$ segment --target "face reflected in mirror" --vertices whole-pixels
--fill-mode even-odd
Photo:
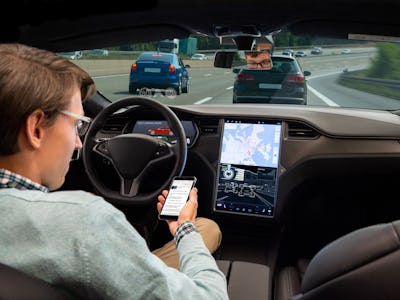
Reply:
[[[271,56],[272,50],[272,44],[268,43],[263,43],[265,44],[259,44],[255,45],[255,50],[253,51],[246,51],[245,54],[245,58],[247,63],[247,67],[250,69],[254,69],[267,70],[271,69],[273,65],[272,64]]]

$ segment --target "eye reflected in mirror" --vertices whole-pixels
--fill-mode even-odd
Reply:
[[[255,51],[246,51],[245,54],[245,58],[247,63],[247,67],[250,69],[257,69],[268,70],[272,68],[273,66],[271,58],[272,51],[273,45],[270,43],[259,43],[261,44],[256,44],[253,50]]]
[[[272,62],[271,58],[271,54],[269,50],[264,50],[266,51],[257,51],[245,52],[245,57],[248,69],[258,69],[267,70],[271,69],[273,65]]]
[[[270,51],[266,50],[260,51],[220,51],[216,52],[214,62],[214,67],[223,68],[229,68],[241,66],[244,68],[253,69],[264,70],[268,70],[272,68],[273,64],[271,59],[271,55]]]

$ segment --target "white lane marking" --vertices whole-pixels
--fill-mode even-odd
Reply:
[[[214,98],[212,97],[207,97],[194,103],[195,104],[202,104],[211,100],[212,99]]]
[[[339,105],[324,95],[320,93],[316,90],[310,86],[308,84],[308,89],[323,101],[327,104],[331,106],[339,106]],[[113,77],[117,77],[126,76],[129,74],[116,74],[114,75],[93,76],[92,77],[93,79],[100,78]],[[211,97],[207,97],[194,103],[195,104],[202,104],[211,100],[213,98]],[[311,76],[309,79],[311,79],[330,75],[339,73],[341,72],[333,72],[328,74]],[[229,87],[225,89],[227,90],[233,89],[233,86]],[[204,74],[204,76],[212,76],[212,74]]]
[[[339,105],[329,98],[316,90],[317,89],[312,88],[308,83],[307,85],[308,89],[328,105],[330,106],[334,106],[338,107],[341,105]],[[309,79],[319,78],[322,77],[329,76],[342,73],[343,72],[339,72],[335,71],[336,72],[332,72],[324,74],[313,75],[308,78]]]
[[[310,86],[308,84],[308,90],[315,94],[315,95],[323,101],[330,106],[336,106],[338,107],[339,105],[327,97],[316,90]]]
[[[207,77],[212,76],[214,74],[207,73],[209,74],[205,74],[202,76]]]

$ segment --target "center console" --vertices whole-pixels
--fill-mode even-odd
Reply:
[[[217,168],[213,207],[213,213],[221,217],[221,222],[223,226],[226,219],[229,224],[233,218],[236,226],[224,229],[224,239],[220,257],[217,261],[219,268],[226,274],[230,299],[271,299],[272,283],[272,275],[274,264],[269,252],[274,253],[274,237],[266,234],[259,235],[257,230],[269,226],[269,221],[274,218],[277,199],[278,183],[282,137],[282,122],[271,120],[245,119],[232,118],[223,120],[220,149]],[[249,217],[252,221],[249,226],[246,221]],[[256,223],[262,227],[256,229]],[[260,220],[254,224],[255,219]],[[244,253],[252,256],[245,256]]]
[[[217,264],[219,268],[225,275],[227,279],[229,299],[234,300],[250,299],[255,300],[264,300],[271,299],[271,286],[270,271],[269,267],[264,265],[241,261],[237,261],[217,260]]]

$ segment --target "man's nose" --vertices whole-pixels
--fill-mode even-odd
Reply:
[[[83,147],[81,139],[79,135],[77,134],[76,136],[75,149],[81,149]]]

